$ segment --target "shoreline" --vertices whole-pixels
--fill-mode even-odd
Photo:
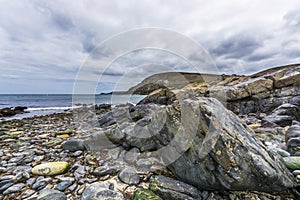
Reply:
[[[0,160],[0,199],[36,199],[45,195],[49,197],[57,195],[62,199],[88,199],[92,197],[109,198],[113,195],[121,200],[138,200],[145,195],[149,199],[225,199],[236,198],[269,199],[273,200],[283,198],[298,199],[300,182],[300,145],[299,138],[300,122],[299,73],[294,73],[294,68],[287,68],[271,74],[262,74],[262,77],[228,77],[213,84],[193,83],[180,90],[160,88],[150,94],[137,105],[129,104],[111,105],[105,104],[97,105],[95,110],[88,106],[60,113],[0,122]],[[207,90],[216,91],[226,91],[226,102],[207,96]],[[192,89],[198,96],[188,96]],[[297,65],[296,70],[300,70]]]
[[[109,148],[94,152],[84,150],[70,151],[63,149],[64,143],[69,140],[80,140],[91,135],[97,131],[94,127],[84,132],[79,131],[74,124],[73,112],[66,112],[28,118],[11,120],[1,123],[1,148],[0,152],[2,160],[2,167],[0,167],[0,176],[11,182],[16,182],[22,186],[21,193],[12,193],[8,195],[10,198],[21,199],[26,198],[30,199],[35,198],[39,195],[39,191],[43,191],[46,188],[59,189],[63,191],[68,199],[80,199],[85,188],[95,184],[113,184],[115,188],[123,194],[127,194],[129,199],[139,187],[148,188],[150,183],[149,175],[161,177],[167,177],[172,178],[163,181],[171,181],[170,184],[177,184],[175,177],[167,168],[153,163],[147,167],[142,162],[137,172],[141,182],[137,185],[133,185],[120,181],[120,170],[126,166],[132,166],[132,159],[142,160],[143,157],[136,159],[143,154],[137,149],[128,151],[121,146],[117,145],[113,148]],[[54,161],[61,161],[68,162],[71,167],[70,171],[58,176],[40,176],[32,174],[30,170],[36,165]],[[261,195],[268,197],[277,198],[281,195],[292,196],[291,192],[285,193],[276,193],[270,194],[264,193],[232,191],[228,194],[237,196],[242,195],[254,196]],[[224,197],[221,191],[199,191],[199,194],[208,194],[217,197]],[[100,110],[100,118],[109,112],[109,109]],[[194,186],[187,185],[190,189],[194,189]],[[283,140],[282,135],[277,135],[281,140]],[[69,187],[63,188],[64,183]],[[88,110],[81,110],[85,113]],[[99,170],[102,170],[99,177]],[[16,179],[21,176],[20,180]],[[102,130],[99,126],[98,130]],[[128,161],[124,163],[124,159]],[[9,133],[3,133],[8,131]],[[17,170],[18,168],[23,170]]]

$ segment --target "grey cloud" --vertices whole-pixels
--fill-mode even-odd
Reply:
[[[71,19],[69,18],[65,15],[58,13],[56,13],[51,10],[51,14],[54,22],[57,26],[63,30],[67,31],[74,27],[74,25]]]
[[[89,55],[97,63],[112,59],[119,56],[118,48],[92,50],[101,42],[113,35],[133,29],[151,26],[166,28],[177,31],[187,36],[191,36],[200,44],[204,43],[206,48],[222,73],[251,73],[264,68],[300,61],[300,38],[299,34],[300,20],[299,4],[295,1],[286,1],[274,0],[272,8],[258,14],[257,8],[270,8],[269,2],[251,2],[252,7],[245,7],[245,3],[237,0],[233,2],[234,8],[229,3],[212,0],[208,2],[189,1],[182,3],[172,1],[131,1],[130,3],[121,1],[93,1],[35,0],[13,1],[5,0],[0,6],[0,74],[8,74],[6,78],[1,77],[1,83],[7,87],[0,91],[8,91],[13,77],[26,78],[11,87],[11,91],[23,82],[27,83],[28,92],[38,84],[34,80],[43,79],[50,85],[44,87],[52,91],[56,89],[72,92],[71,80],[75,79],[77,70]],[[117,59],[104,73],[107,83],[114,81],[126,74],[139,77],[166,70],[193,71],[194,69],[180,57],[169,54],[168,52],[150,51],[132,52]],[[193,54],[194,49],[179,45],[174,40],[174,46],[186,53],[188,60],[197,61],[206,65],[207,61],[197,54]],[[90,74],[98,75],[105,66],[92,65]],[[163,45],[168,38],[160,37],[153,41]],[[134,39],[141,41],[147,40],[147,34],[143,34]],[[128,43],[125,39],[117,43],[123,49]],[[68,84],[56,80],[66,79]],[[58,83],[62,84],[66,88],[60,88]],[[41,87],[31,90],[38,91]],[[208,69],[203,67],[203,73]]]
[[[287,27],[294,28],[300,28],[300,10],[292,10],[294,11],[289,11],[283,18],[284,22]]]
[[[261,46],[263,41],[259,41],[259,40],[253,37],[246,35],[242,34],[239,34],[232,36],[223,40],[216,44],[216,46],[209,50],[215,56],[224,56],[227,58],[241,58],[249,55],[253,53],[253,51],[260,47]]]
[[[277,54],[274,52],[268,52],[266,53],[254,53],[246,58],[246,61],[253,62],[259,61],[272,58],[272,57]]]

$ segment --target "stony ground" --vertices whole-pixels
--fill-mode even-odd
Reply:
[[[176,180],[165,178],[168,177],[174,178],[172,174],[154,158],[143,158],[138,149],[125,150],[121,147],[117,147],[109,149],[105,149],[98,152],[79,151],[71,152],[62,148],[63,143],[71,138],[83,138],[86,134],[76,130],[72,113],[67,112],[65,113],[57,114],[20,120],[14,120],[6,122],[2,122],[0,128],[0,144],[1,148],[0,153],[0,199],[50,199],[56,197],[63,199],[89,199],[94,192],[93,187],[101,188],[108,186],[104,190],[113,192],[105,195],[115,195],[115,199],[129,199],[134,197],[134,192],[139,188],[150,188],[153,192],[158,188],[164,188],[157,192],[168,199],[174,193],[183,199],[186,197],[188,199],[280,199],[284,197],[286,199],[295,199],[294,195],[290,192],[278,194],[250,193],[246,192],[217,192],[199,191],[192,187]],[[55,161],[64,161],[70,164],[70,170],[63,174],[54,176],[44,176],[33,174],[31,169],[40,164]],[[273,140],[266,134],[259,133],[260,127],[251,126],[257,130],[258,134],[267,145],[277,147],[280,143],[284,141],[284,128],[279,130],[272,136]],[[160,199],[149,191],[138,190],[149,196],[144,199]],[[286,152],[282,150],[281,152],[284,156]],[[138,198],[135,195],[135,199],[142,199],[142,197]],[[87,130],[93,132],[98,130]]]
[[[10,121],[2,123],[0,132],[1,144],[0,154],[1,158],[0,177],[0,199],[33,199],[37,197],[39,191],[45,188],[50,188],[62,191],[66,194],[68,199],[79,199],[87,185],[99,181],[104,181],[110,179],[110,182],[114,184],[120,192],[131,195],[134,188],[122,183],[116,176],[117,172],[124,166],[119,157],[125,157],[125,151],[120,148],[116,148],[95,153],[85,152],[81,151],[71,152],[62,149],[62,143],[69,138],[73,138],[80,137],[81,132],[75,131],[73,123],[73,118],[71,113],[65,113],[63,114],[55,114],[47,116],[28,119]],[[65,161],[69,163],[72,168],[66,173],[59,176],[48,176],[46,177],[32,174],[31,171],[33,167],[45,162],[52,162],[55,161]],[[142,179],[147,179],[148,174],[139,174]],[[131,159],[127,154],[126,158]]]

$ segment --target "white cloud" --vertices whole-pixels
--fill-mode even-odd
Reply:
[[[160,27],[174,30],[191,38],[208,50],[221,72],[232,73],[252,73],[262,69],[279,65],[300,62],[300,17],[299,13],[300,1],[288,0],[262,1],[258,0],[200,1],[194,0],[183,2],[178,0],[170,1],[148,0],[144,1],[132,0],[124,1],[120,0],[108,1],[87,0],[83,1],[59,0],[50,1],[42,0],[0,0],[0,65],[1,83],[6,85],[0,93],[11,92],[17,88],[8,84],[14,76],[14,81],[30,80],[28,84],[28,90],[22,90],[29,93],[39,91],[33,88],[43,80],[47,81],[49,90],[51,89],[51,83],[55,83],[51,91],[55,91],[59,79],[64,91],[72,92],[71,80],[75,79],[76,72],[94,47],[104,40],[115,34],[133,29],[145,27]],[[130,65],[144,64],[150,60],[164,59],[162,63],[171,65],[180,61],[162,54],[145,52],[137,54],[132,53],[131,56],[119,60],[107,74],[113,80],[118,75],[127,71]],[[95,62],[91,72],[99,70],[99,63]],[[125,46],[127,41],[123,41]],[[66,83],[62,84],[64,79]]]

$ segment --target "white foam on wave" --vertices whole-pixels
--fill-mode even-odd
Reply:
[[[28,108],[24,111],[40,111],[55,110],[63,110],[74,109],[82,107],[80,106],[72,106],[70,107],[46,107],[32,108]]]

